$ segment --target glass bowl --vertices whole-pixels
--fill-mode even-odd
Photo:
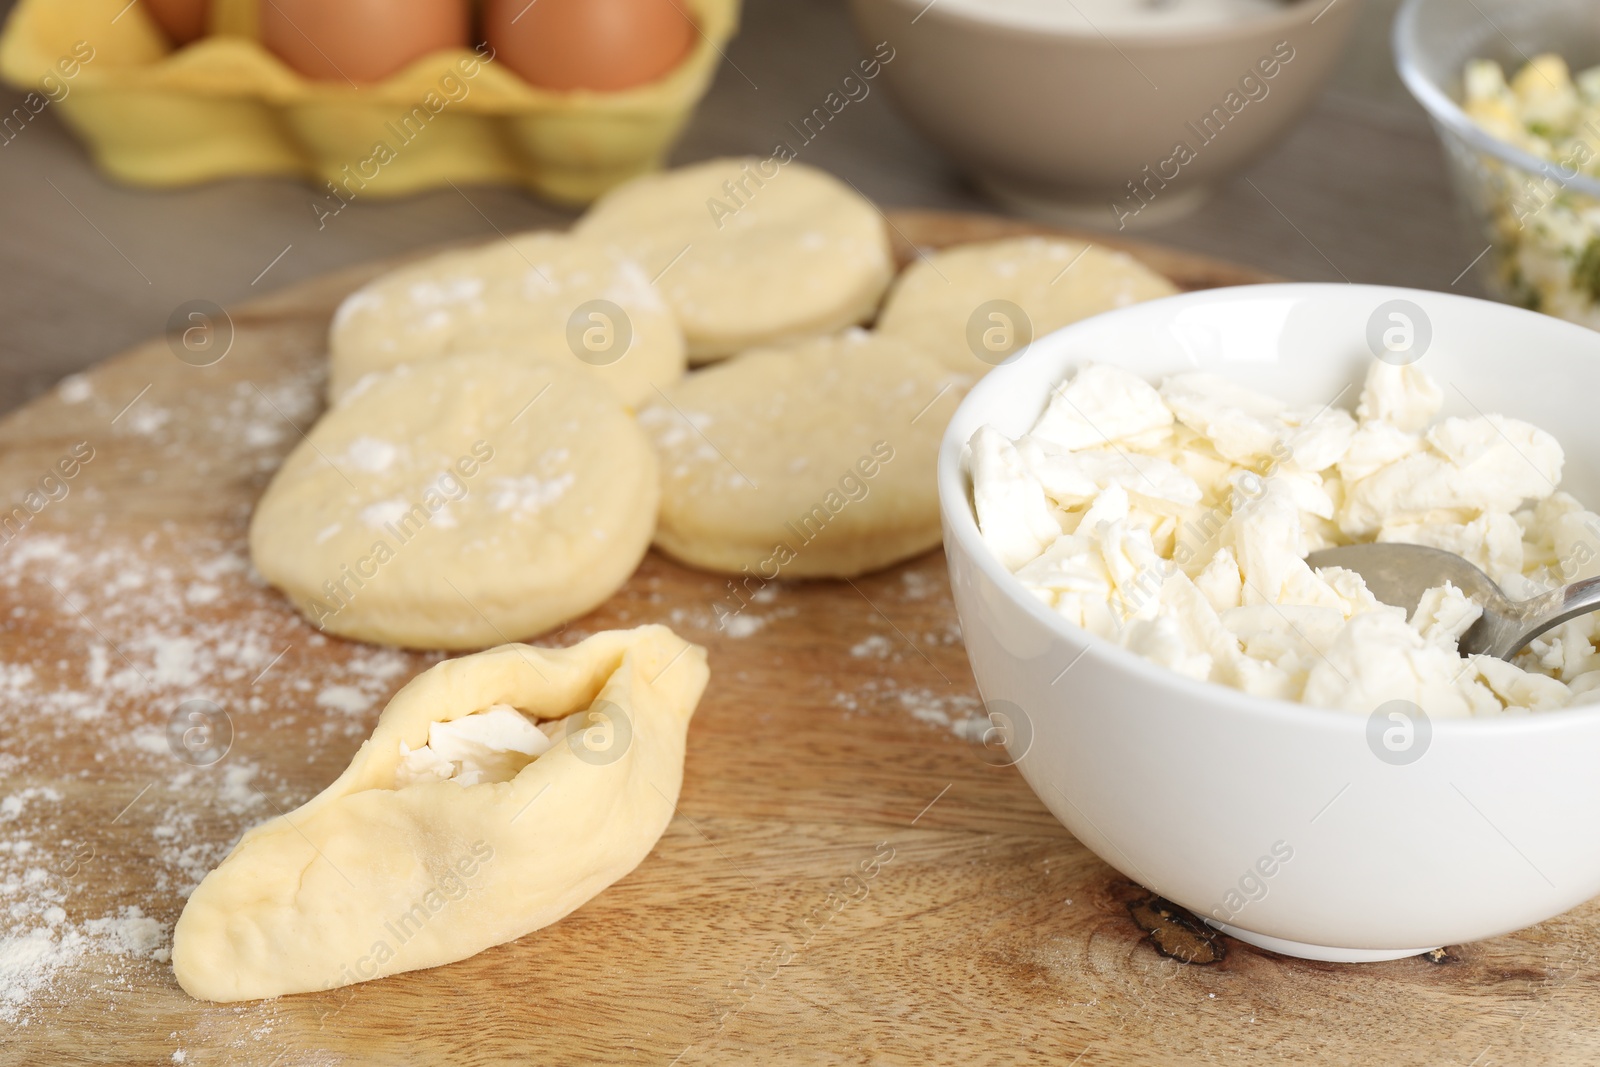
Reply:
[[[1485,251],[1474,264],[1486,292],[1497,298],[1600,330],[1600,103],[1590,104],[1596,116],[1588,140],[1592,150],[1561,150],[1549,159],[1485,131],[1462,107],[1465,66],[1473,59],[1495,60],[1509,78],[1540,53],[1559,53],[1575,74],[1600,64],[1600,21],[1591,0],[1406,0],[1397,16],[1392,40],[1400,77],[1430,115],[1444,148],[1456,198],[1474,242]]]

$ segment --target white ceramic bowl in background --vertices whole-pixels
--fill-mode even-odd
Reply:
[[[1336,66],[1362,1],[1294,0],[1275,12],[1202,26],[1100,33],[1088,23],[1063,28],[976,14],[970,5],[912,0],[850,0],[854,21],[867,52],[876,52],[881,42],[894,54],[882,67],[883,80],[907,119],[1003,205],[1052,221],[1123,228],[1156,224],[1196,209],[1216,185],[1270,147],[1311,104]],[[1235,93],[1233,116],[1202,131],[1204,117],[1226,104]],[[1274,77],[1263,81],[1258,65],[1265,60]],[[1194,153],[1186,162],[1175,149],[1181,142]],[[1292,57],[1286,65],[1273,66],[1274,52]]]
[[[1591,837],[1600,816],[1600,706],[1482,720],[1436,720],[1422,757],[1404,766],[1383,761],[1368,744],[1369,717],[1271,700],[1181,677],[1068,623],[1025,590],[987,551],[976,527],[963,451],[972,433],[986,422],[1015,437],[1031,428],[1051,386],[1087,360],[1112,363],[1150,378],[1201,368],[1299,404],[1352,403],[1373,357],[1366,338],[1376,311],[1393,300],[1410,301],[1425,315],[1432,337],[1418,364],[1444,387],[1447,416],[1496,411],[1530,421],[1555,435],[1567,451],[1563,487],[1591,505],[1600,504],[1600,421],[1582,399],[1600,394],[1600,333],[1506,305],[1440,293],[1366,286],[1303,284],[1214,289],[1171,297],[1094,317],[1047,336],[979,382],[956,412],[942,443],[938,473],[946,550],[965,643],[983,698],[1016,706],[1013,756],[1033,791],[1076,837],[1117,870],[1248,942],[1288,954],[1337,962],[1388,959],[1505,933],[1545,920],[1600,893],[1600,850]]]

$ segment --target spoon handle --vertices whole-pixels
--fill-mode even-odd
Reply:
[[[1518,603],[1514,606],[1521,624],[1512,644],[1502,651],[1496,650],[1491,653],[1507,659],[1536,637],[1568,620],[1600,609],[1600,577],[1583,580]]]

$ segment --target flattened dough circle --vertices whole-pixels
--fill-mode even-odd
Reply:
[[[1092,315],[1178,292],[1174,285],[1127,254],[1067,239],[1025,237],[951,247],[912,263],[896,281],[875,326],[880,333],[904,339],[939,357],[950,369],[975,376],[984,374],[994,365],[976,356],[968,335],[973,317],[987,301],[1002,300],[1019,306],[1029,318],[1034,339]]]
[[[497,351],[560,362],[584,371],[613,388],[625,404],[636,405],[679,378],[685,370],[685,343],[675,318],[639,264],[614,250],[562,234],[531,231],[474,248],[443,253],[383,275],[347,298],[336,313],[330,333],[330,398],[336,401],[364,375],[408,362],[455,354]],[[623,317],[600,305],[600,300],[615,306]]]
[[[591,378],[564,366],[497,354],[455,357],[407,365],[374,377],[326,415],[285,461],[256,508],[250,531],[251,556],[263,577],[286,592],[299,610],[328,631],[364,640],[422,648],[480,648],[546,631],[595,607],[627,580],[649,546],[659,488],[657,461],[645,437],[613,394]]]
[[[320,990],[459,960],[557,921],[633,869],[650,851],[673,816],[682,781],[687,726],[708,678],[704,649],[688,644],[663,626],[600,633],[572,647],[558,650],[510,645],[438,664],[412,680],[393,697],[344,774],[305,805],[251,829],[191,895],[173,933],[172,964],[181,987],[196,999],[228,1002]],[[402,741],[413,749],[427,743],[429,724],[454,720],[496,704],[508,704],[541,719],[562,718],[599,703],[628,720],[627,745],[608,759],[585,758],[574,746],[558,743],[507,781],[464,786],[448,780],[395,788]]]
[[[897,341],[853,329],[843,334],[752,352],[691,375],[638,416],[662,456],[663,494],[656,546],[687,564],[737,574],[747,567],[760,577],[848,577],[887,566],[936,546],[941,538],[934,471],[938,442],[962,392],[957,382],[935,359]]]
[[[829,174],[796,162],[780,164],[774,159],[724,158],[637,179],[606,194],[575,226],[578,235],[613,244],[643,263],[679,319],[692,361],[716,360],[751,347],[834,331],[870,318],[892,276],[893,262],[884,220],[876,207]]]

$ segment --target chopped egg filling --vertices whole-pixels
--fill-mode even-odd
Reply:
[[[1470,161],[1478,200],[1487,212],[1488,238],[1494,243],[1499,284],[1509,297],[1531,308],[1600,329],[1600,203],[1570,185],[1571,178],[1600,178],[1600,66],[1573,73],[1559,54],[1537,54],[1512,77],[1494,60],[1476,59],[1465,65],[1461,108],[1487,133],[1546,162],[1548,174],[1520,170],[1487,155],[1477,155]]]
[[[1482,614],[1482,607],[1448,582],[1428,591],[1413,612],[1380,603],[1354,571],[1308,566],[1309,552],[1371,540],[1426,545],[1457,553],[1484,570],[1514,600],[1600,573],[1600,517],[1558,489],[1564,458],[1560,444],[1536,426],[1499,415],[1438,419],[1443,392],[1418,368],[1374,361],[1354,412],[1319,405],[1301,409],[1209,373],[1182,373],[1156,387],[1124,369],[1090,363],[1057,387],[1032,431],[1015,440],[987,425],[971,436],[969,451],[975,511],[985,544],[1031,593],[1071,622],[1182,674],[1260,695],[1369,714],[1388,700],[1407,699],[1435,717],[1546,710],[1600,697],[1600,631],[1591,615],[1546,632],[1512,662],[1458,654],[1457,641]]]
[[[498,704],[451,721],[430,724],[427,744],[414,750],[400,742],[401,761],[396,774],[396,788],[421,783],[451,781],[463,786],[510,781],[527,765],[549,750],[563,723],[562,719],[536,724],[511,705]]]

